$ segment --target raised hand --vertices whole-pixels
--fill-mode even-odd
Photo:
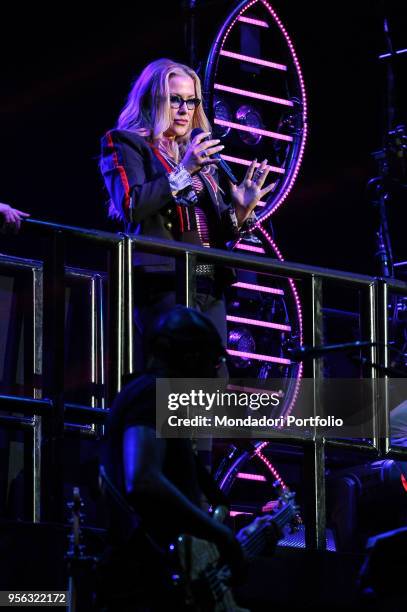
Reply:
[[[267,159],[263,160],[255,171],[255,167],[258,159],[254,159],[248,168],[244,179],[240,185],[235,185],[230,182],[231,190],[231,194],[232,202],[235,208],[238,224],[241,225],[250,215],[256,206],[259,200],[269,193],[274,187],[274,183],[264,188],[263,187],[268,175],[270,169],[267,165]]]

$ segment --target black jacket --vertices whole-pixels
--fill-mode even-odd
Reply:
[[[126,225],[126,232],[146,236],[172,240],[183,240],[178,223],[176,211],[176,203],[171,191],[168,179],[168,172],[147,141],[142,137],[132,131],[115,129],[108,132],[102,140],[101,169],[111,201]],[[231,242],[239,238],[240,233],[234,218],[232,207],[224,202],[221,189],[218,184],[216,174],[209,177],[201,171],[200,176],[206,188],[217,221],[214,233],[216,237],[214,247],[227,249]],[[175,267],[174,259],[170,257],[137,252],[134,259],[134,265],[144,272],[156,272],[173,271]]]

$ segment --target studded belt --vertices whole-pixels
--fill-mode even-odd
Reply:
[[[213,276],[215,272],[215,265],[211,264],[197,264],[195,270],[196,268],[196,274],[199,276]]]

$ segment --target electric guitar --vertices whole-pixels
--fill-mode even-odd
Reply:
[[[181,580],[185,595],[185,602],[188,608],[197,612],[248,612],[236,604],[230,587],[231,573],[229,567],[222,562],[219,552],[215,544],[189,535],[182,535],[178,538],[177,550],[181,574]],[[240,543],[248,560],[259,554],[267,547],[276,544],[283,534],[282,529],[291,522],[291,530],[295,530],[301,521],[298,514],[299,509],[294,500],[295,494],[286,490],[273,505],[277,508],[273,513],[258,517],[246,527],[240,530],[236,536]],[[227,515],[227,508],[220,507],[215,510],[214,518],[223,522]]]

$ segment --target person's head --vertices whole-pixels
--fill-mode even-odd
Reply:
[[[191,130],[198,127],[205,131],[210,131],[210,127],[202,105],[202,96],[200,79],[190,67],[162,57],[146,66],[135,82],[131,90],[126,104],[119,117],[117,128],[134,131],[154,142],[166,137],[174,140],[179,144],[187,142],[189,138]]]
[[[182,306],[177,306],[160,318],[149,338],[150,352],[150,367],[160,367],[166,370],[169,377],[178,378],[216,378],[221,365],[225,360],[226,352],[219,334],[212,322],[204,315],[193,309]]]

